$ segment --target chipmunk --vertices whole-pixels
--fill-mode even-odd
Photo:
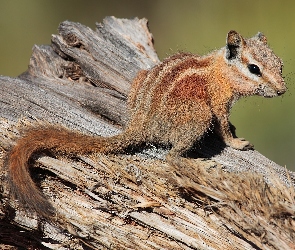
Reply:
[[[91,136],[56,127],[34,128],[27,131],[9,151],[6,163],[9,170],[9,180],[12,192],[21,204],[26,204],[30,210],[35,210],[40,216],[47,216],[55,212],[53,207],[36,186],[30,176],[28,161],[34,153],[44,150],[54,150],[72,154],[84,154],[97,152],[106,154],[122,152],[129,146],[146,142],[170,145],[171,149],[166,157],[167,160],[180,157],[191,148],[194,143],[202,138],[214,124],[215,129],[226,145],[241,150],[247,149],[251,145],[248,141],[238,138],[234,138],[230,130],[229,120],[230,110],[233,104],[241,97],[255,95],[266,97],[273,97],[282,95],[287,90],[282,75],[282,62],[267,45],[267,39],[261,32],[249,39],[245,39],[235,31],[231,31],[227,34],[226,46],[203,56],[187,53],[176,53],[151,69],[140,71],[133,82],[128,100],[128,104],[130,111],[130,119],[123,133],[112,137]]]

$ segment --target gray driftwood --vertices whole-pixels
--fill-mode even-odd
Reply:
[[[0,131],[1,159],[0,246],[10,249],[24,248],[29,249],[295,249],[295,217],[294,186],[295,174],[269,160],[256,151],[239,151],[226,147],[212,134],[205,137],[202,143],[198,144],[187,160],[186,169],[168,165],[164,159],[165,150],[150,145],[127,155],[79,155],[74,158],[66,155],[56,157],[39,154],[32,170],[32,174],[57,211],[54,223],[40,220],[37,214],[29,214],[18,206],[17,201],[10,199],[6,180],[5,153],[23,128],[40,124],[57,124],[86,133],[107,136],[119,133],[128,119],[126,100],[132,80],[139,70],[153,67],[159,60],[153,46],[153,39],[147,27],[147,20],[135,18],[131,20],[108,17],[93,30],[81,24],[67,21],[60,24],[58,35],[53,35],[51,46],[34,46],[28,70],[17,78],[0,77],[0,88],[1,92],[0,107],[1,124]]]

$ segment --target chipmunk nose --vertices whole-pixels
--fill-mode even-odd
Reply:
[[[283,83],[285,82],[282,82],[281,86],[277,88],[277,92],[276,90],[278,96],[280,96],[286,92],[287,90],[287,88],[285,84]]]

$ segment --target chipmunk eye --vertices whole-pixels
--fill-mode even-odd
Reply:
[[[248,67],[249,71],[253,74],[258,75],[256,76],[261,76],[262,75],[260,69],[257,65],[253,64],[249,64]]]

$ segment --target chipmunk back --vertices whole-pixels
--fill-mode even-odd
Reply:
[[[150,70],[140,72],[134,80],[128,100],[128,104],[130,111],[130,119],[123,133],[109,138],[88,136],[64,129],[55,127],[35,128],[28,131],[19,139],[9,152],[6,163],[9,170],[9,179],[12,192],[16,198],[30,210],[34,210],[40,215],[46,217],[54,212],[53,208],[36,186],[29,175],[29,166],[28,162],[33,153],[46,149],[78,154],[82,154],[95,152],[108,153],[123,152],[128,146],[140,144],[144,142],[157,143],[172,146],[166,158],[169,160],[181,157],[194,143],[202,138],[209,129],[215,129],[227,145],[237,149],[244,150],[250,147],[250,143],[242,139],[234,138],[230,130],[229,120],[230,108],[241,97],[253,95],[259,95],[265,97],[272,97],[282,95],[286,90],[282,74],[282,62],[268,46],[266,37],[260,33],[249,39],[245,39],[235,31],[230,31],[227,35],[225,47],[204,56],[200,56],[188,53],[179,53],[168,58]]]

